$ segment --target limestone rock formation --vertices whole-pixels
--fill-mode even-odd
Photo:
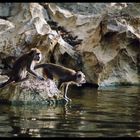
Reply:
[[[20,57],[24,53],[34,47],[38,48],[42,51],[43,57],[41,63],[50,62],[58,63],[77,70],[82,70],[85,74],[88,83],[96,84],[100,86],[133,84],[131,85],[140,84],[140,13],[139,9],[140,5],[139,3],[69,3],[4,3],[0,5],[0,36],[1,34],[0,43],[0,61],[0,74],[4,72],[6,68],[5,62],[5,58],[11,56]],[[35,80],[31,79],[24,83],[27,87],[28,91],[33,91],[27,86],[33,85],[33,87],[41,94],[46,91],[49,96],[49,89],[44,88],[42,93],[40,89],[45,86],[37,86],[39,82]],[[22,84],[19,86],[14,87],[13,85],[8,88],[5,88],[1,93],[8,93],[12,89],[16,94],[16,91],[21,90],[24,94],[24,89]],[[52,26],[50,21],[56,22],[57,25]],[[0,81],[3,81],[4,76],[0,76]],[[42,74],[39,70],[38,74]]]
[[[0,60],[1,64],[0,65],[0,74],[2,74],[0,77],[0,81],[3,82],[8,78],[2,75],[4,74],[7,69],[7,65],[11,65],[11,61],[4,61],[10,56],[14,56],[17,58],[21,56],[24,53],[34,47],[35,47],[41,50],[43,57],[41,62],[50,62],[50,54],[52,54],[53,49],[56,44],[59,44],[59,50],[63,53],[67,51],[69,54],[74,56],[74,52],[73,50],[69,50],[68,44],[59,36],[55,30],[51,30],[50,26],[47,24],[48,16],[47,12],[46,11],[42,6],[37,3],[22,3],[18,4],[9,4],[8,6],[2,4],[3,6],[7,6],[9,12],[7,14],[3,14],[1,17],[0,22],[0,32],[1,36],[0,41],[0,54],[1,52]],[[19,100],[23,101],[24,99],[27,101],[32,101],[34,97],[35,96],[31,97],[29,96],[34,95],[30,93],[36,92],[40,94],[42,96],[47,99],[53,99],[55,95],[57,99],[61,99],[63,97],[58,94],[60,92],[53,81],[51,81],[52,84],[48,87],[46,87],[46,82],[37,81],[37,80],[31,78],[30,80],[14,86],[12,85],[7,85],[9,86],[2,89],[1,90],[0,98],[4,100],[6,100],[7,99],[11,101],[15,100]],[[39,70],[38,73],[43,74]],[[22,96],[26,95],[26,99]],[[35,99],[37,102],[37,97]],[[15,9],[15,5],[17,6]]]
[[[72,4],[66,3],[62,4],[49,4],[48,9],[52,19],[58,22],[63,26],[69,31],[73,32],[73,34],[78,36],[78,38],[83,39],[82,44],[77,47],[75,51],[79,51],[82,59],[82,69],[86,75],[88,82],[98,84],[99,86],[118,85],[133,84],[131,85],[139,84],[140,79],[139,72],[140,66],[139,68],[140,46],[140,32],[139,28],[140,24],[140,18],[139,17],[140,13],[138,10],[139,4],[129,3],[109,3],[105,4],[101,3],[70,3]]]

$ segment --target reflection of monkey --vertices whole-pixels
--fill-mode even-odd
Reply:
[[[85,77],[85,76],[81,71],[77,71],[77,72],[74,70],[67,68],[66,67],[55,64],[49,63],[44,64],[37,65],[33,68],[37,69],[38,68],[43,68],[43,71],[44,75],[53,80],[53,78],[54,76],[57,80],[58,78],[58,89],[60,89],[63,85],[64,87],[64,97],[66,100],[70,100],[69,99],[67,96],[67,92],[69,84],[76,84],[77,86],[81,86],[82,84],[86,82]]]
[[[0,88],[4,87],[9,84],[13,82],[20,82],[28,79],[27,75],[27,71],[28,72],[34,76],[41,80],[44,80],[44,78],[39,76],[34,72],[34,68],[35,64],[40,62],[41,58],[41,54],[40,50],[39,50],[36,48],[32,48],[31,51],[23,55],[18,59],[17,59],[13,65],[13,67],[10,73],[9,72],[9,77],[8,81],[4,82],[5,83],[0,84]]]

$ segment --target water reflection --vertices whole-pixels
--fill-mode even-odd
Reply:
[[[11,137],[15,136],[30,137],[97,137],[101,136],[101,137],[135,136],[140,136],[140,93],[139,95],[140,87],[120,87],[116,88],[98,89],[88,88],[80,89],[78,88],[69,90],[68,95],[72,100],[72,104],[52,106],[31,105],[19,106],[1,105],[0,122],[0,137]]]

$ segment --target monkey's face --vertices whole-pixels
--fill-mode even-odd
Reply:
[[[41,53],[36,53],[34,56],[34,61],[36,61],[38,63],[41,61],[42,57]]]
[[[77,86],[80,86],[84,83],[86,83],[86,81],[84,73],[83,73],[80,71],[79,70],[76,74],[76,80]]]
[[[29,54],[31,57],[32,59],[33,57],[33,61],[36,61],[34,62],[39,63],[41,61],[42,57],[41,51],[40,50],[36,48],[32,48]]]
[[[41,61],[42,57],[42,55],[40,51],[36,51],[34,50],[32,54],[34,62],[35,60],[37,64],[38,63]]]

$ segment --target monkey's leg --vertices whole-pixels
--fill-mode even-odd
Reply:
[[[69,85],[69,83],[65,83],[67,84],[64,84],[64,97],[66,101],[71,101],[71,99],[67,97],[67,93]]]
[[[63,96],[64,92],[64,85],[65,83],[61,80],[59,80],[58,83],[58,89],[62,92],[59,94],[62,94]]]
[[[5,82],[0,84],[0,88],[2,88],[14,82],[12,79],[7,79],[9,80]]]
[[[45,68],[43,72],[44,74],[47,78],[48,79],[47,82],[48,86],[50,86],[50,80],[53,80],[53,76],[52,73],[51,73],[46,69]]]
[[[60,79],[58,82],[58,89],[61,89],[63,85],[62,83],[63,83]]]

